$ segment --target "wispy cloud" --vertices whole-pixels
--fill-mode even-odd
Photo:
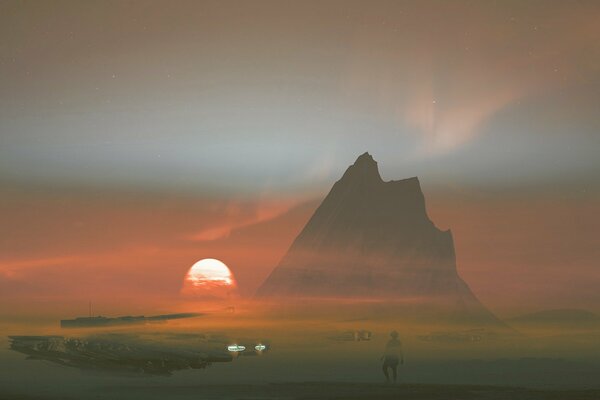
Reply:
[[[225,209],[225,214],[224,221],[213,225],[203,229],[186,237],[186,239],[194,241],[211,241],[226,238],[236,229],[248,226],[269,220],[281,215],[291,209],[298,202],[289,200],[287,201],[260,201],[250,213],[243,213],[241,205],[236,202],[231,202]]]
[[[416,152],[421,155],[432,155],[449,152],[469,142],[485,131],[485,124],[500,111],[524,98],[543,95],[548,92],[582,82],[597,74],[597,60],[600,55],[600,26],[597,22],[598,6],[574,8],[569,5],[551,7],[539,13],[532,13],[525,6],[491,10],[485,3],[468,6],[455,2],[451,4],[436,3],[437,14],[433,15],[430,8],[416,5],[404,6],[391,16],[374,13],[363,18],[356,31],[354,44],[342,85],[348,96],[360,107],[395,120],[399,127],[414,129],[420,135],[420,146]]]

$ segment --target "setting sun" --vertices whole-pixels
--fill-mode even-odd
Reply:
[[[236,286],[235,280],[232,273],[226,264],[217,259],[207,258],[196,262],[189,270],[185,277],[182,290],[182,294],[191,296],[210,297],[223,297],[228,295]]]

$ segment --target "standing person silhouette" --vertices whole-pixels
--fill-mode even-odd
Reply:
[[[393,382],[396,383],[397,379],[397,367],[399,363],[404,364],[404,359],[402,349],[402,345],[398,337],[398,332],[394,331],[390,332],[391,339],[387,343],[385,347],[385,351],[382,358],[383,362],[382,369],[386,379],[386,382],[390,383],[389,370],[387,369],[391,368],[393,375]]]

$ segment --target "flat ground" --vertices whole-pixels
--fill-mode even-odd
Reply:
[[[173,376],[123,375],[108,371],[80,370],[41,360],[29,359],[23,354],[10,350],[6,336],[0,337],[0,400],[108,399],[112,400],[217,399],[327,399],[538,400],[600,400],[600,331],[543,330],[520,335],[508,334],[481,335],[481,340],[463,340],[465,331],[463,327],[418,325],[385,320],[326,320],[266,318],[261,319],[241,313],[235,316],[219,316],[156,326],[152,325],[123,329],[78,332],[61,330],[54,321],[45,325],[30,325],[19,323],[0,325],[2,335],[69,335],[75,337],[94,334],[142,335],[164,345],[180,341],[199,353],[224,345],[205,338],[225,338],[232,343],[255,343],[268,341],[273,348],[261,357],[239,357],[229,363],[215,363],[206,369],[177,371]],[[402,384],[386,385],[382,383],[381,356],[392,328],[403,333],[402,338],[406,363],[398,368]],[[365,329],[373,333],[370,341],[343,341],[345,333]]]
[[[393,385],[361,383],[340,383],[330,382],[320,383],[285,383],[262,385],[236,385],[224,386],[220,385],[196,387],[157,388],[130,388],[130,395],[143,394],[143,396],[160,394],[174,398],[179,397],[196,396],[204,398],[251,399],[385,399],[458,400],[477,399],[494,400],[498,399],[523,400],[543,399],[562,400],[572,399],[583,400],[600,399],[600,390],[539,390],[520,388],[484,386],[458,385],[413,385],[409,384]]]
[[[459,385],[426,385],[404,384],[393,385],[362,383],[307,382],[305,383],[285,383],[250,385],[245,384],[219,385],[188,385],[184,386],[164,385],[142,385],[112,386],[100,388],[84,393],[77,394],[73,399],[182,399],[305,399],[400,399],[423,400],[587,400],[600,400],[600,389],[583,390],[555,389],[549,390],[491,386]],[[13,399],[28,400],[69,399],[70,397],[37,396],[33,397],[5,394],[0,389],[0,399],[13,400]]]

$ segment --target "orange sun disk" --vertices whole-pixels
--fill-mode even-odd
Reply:
[[[219,260],[209,258],[198,261],[190,268],[185,277],[181,293],[189,297],[210,298],[224,298],[229,296],[235,289],[237,285],[231,271],[224,263]]]

